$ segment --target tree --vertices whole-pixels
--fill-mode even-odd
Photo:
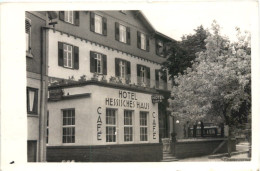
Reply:
[[[226,38],[220,35],[219,25],[215,22],[212,23],[212,34],[208,34],[206,41],[206,50],[199,53],[192,66],[184,71],[182,75],[180,72],[177,76],[174,76],[175,84],[172,91],[172,96],[173,100],[170,100],[170,107],[172,110],[174,115],[180,117],[192,120],[199,120],[207,117],[211,117],[221,119],[231,128],[240,124],[241,123],[246,122],[247,115],[251,112],[251,68],[250,64],[251,60],[250,41],[250,35],[246,32],[243,36],[238,28],[237,30],[238,34],[238,40],[232,43]],[[232,129],[229,129],[231,134]]]
[[[166,69],[169,71],[170,78],[172,78],[179,73],[183,74],[183,73],[187,68],[192,66],[192,64],[196,57],[196,53],[199,52],[207,50],[205,44],[206,46],[205,40],[207,37],[208,32],[202,27],[204,26],[200,26],[195,29],[194,28],[195,34],[190,35],[186,35],[182,37],[182,41],[179,41],[171,42],[166,45],[167,47],[165,54],[168,57],[166,62],[163,63],[163,70]]]

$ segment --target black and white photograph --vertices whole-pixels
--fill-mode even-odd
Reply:
[[[148,163],[164,170],[169,166],[176,171],[178,166],[185,165],[181,170],[195,170],[184,163],[207,163],[208,169],[202,167],[200,170],[259,170],[259,132],[259,97],[259,77],[260,69],[259,50],[258,1],[247,1],[188,1],[184,2],[176,1],[160,3],[144,3],[138,7],[138,3],[129,3],[127,8],[121,3],[72,3],[36,3],[21,7],[21,3],[1,5],[1,22],[9,24],[5,26],[1,25],[1,51],[7,53],[1,53],[1,162],[1,170],[37,168],[37,164],[42,165],[55,164],[55,166],[74,166],[78,163],[86,164],[83,170],[88,169],[89,163],[97,165],[111,163],[118,169],[124,169],[119,164],[124,163],[130,166],[135,163],[142,164],[141,169]],[[6,19],[6,15],[11,13],[9,9],[17,9],[17,14]],[[237,167],[217,168],[221,165],[233,164]],[[12,68],[7,66],[18,58]],[[13,40],[11,41],[6,34],[7,30]],[[9,28],[17,31],[13,36]],[[14,41],[16,35],[20,38]],[[13,46],[13,51],[19,52],[9,52]],[[55,169],[49,165],[48,169]],[[12,90],[11,95],[7,93]]]

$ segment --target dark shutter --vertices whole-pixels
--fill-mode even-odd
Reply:
[[[92,12],[90,12],[90,30],[94,32],[95,30],[95,14]]]
[[[30,110],[29,105],[29,90],[27,86],[27,114]]]
[[[74,69],[79,69],[79,48],[76,46],[74,46]]]
[[[104,17],[102,17],[102,19],[103,25],[102,23],[103,29],[103,35],[105,35],[106,37],[107,33],[107,19]]]
[[[25,27],[26,33],[30,34],[30,30],[31,26],[30,21],[26,19],[25,22]]]
[[[64,21],[64,11],[60,11],[59,14],[59,19],[63,21]]]
[[[79,14],[80,16],[79,11],[75,12],[74,13],[75,25],[78,26],[79,26],[79,19],[80,17],[79,18]]]
[[[128,27],[126,28],[127,36],[127,44],[129,44],[130,46],[131,42],[131,38],[130,31],[130,27]]]
[[[106,55],[102,55],[103,65],[103,74],[106,75],[107,75],[107,56]]]
[[[167,73],[165,69],[162,74],[162,75],[161,79],[165,82],[167,82]]]
[[[159,52],[159,42],[160,41],[156,40],[156,54],[159,55],[160,55]]]
[[[90,51],[90,72],[95,73],[96,71],[95,58],[95,53],[92,51]]]
[[[140,48],[141,48],[141,34],[138,30],[137,32],[137,47]]]
[[[131,63],[128,61],[126,61],[127,65],[127,75],[131,75]]]
[[[147,67],[146,66],[147,78],[150,79],[150,69],[151,68]]]
[[[117,22],[115,22],[115,40],[119,41],[119,23]]]
[[[63,58],[63,43],[62,42],[58,42],[58,64],[59,66],[63,66],[64,65]]]
[[[150,36],[146,35],[146,51],[150,52],[149,51],[149,46],[150,48],[149,43],[149,37]]]
[[[155,70],[155,77],[156,81],[159,81],[159,70]]]
[[[137,76],[140,77],[140,73],[141,65],[137,64]]]
[[[120,59],[116,58],[115,59],[115,76],[120,76],[120,72],[119,65]]]
[[[38,113],[38,90],[35,90],[34,102],[33,107],[33,113],[36,114]]]

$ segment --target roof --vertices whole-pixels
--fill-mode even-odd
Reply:
[[[139,17],[139,18],[147,27],[153,34],[159,37],[169,41],[177,41],[164,34],[157,31],[152,25],[142,12],[140,10],[136,10],[138,11],[135,11],[137,17]]]

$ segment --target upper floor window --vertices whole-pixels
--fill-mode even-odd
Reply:
[[[138,78],[137,80],[137,84],[147,87],[150,87],[150,68],[142,65],[137,64],[137,74]]]
[[[25,19],[25,26],[26,40],[26,52],[30,52],[31,48],[30,45],[31,47],[31,21],[29,19]]]
[[[65,11],[64,14],[65,15],[64,20],[65,21],[69,23],[74,24],[74,20],[73,11]]]
[[[38,111],[38,89],[27,87],[27,113],[29,114],[33,114],[37,115]]]
[[[60,11],[59,14],[60,21],[61,20],[74,25],[79,26],[79,12],[77,11]]]
[[[143,50],[149,51],[149,40],[148,36],[143,33],[142,33],[138,31],[137,34],[137,44],[138,48],[142,49]]]
[[[100,74],[106,75],[107,73],[107,56],[103,54],[91,51],[90,52],[90,72]]]
[[[129,78],[130,80],[131,70],[131,66],[129,61],[124,60],[117,58],[115,58],[115,75],[118,77],[122,78],[124,80]]]
[[[63,132],[62,141],[64,143],[75,143],[75,109],[64,109],[62,111],[63,115],[63,119],[62,134]]]
[[[163,54],[164,50],[164,45],[163,41],[159,40],[157,40],[156,43],[156,54],[163,57],[164,56],[164,52]]]
[[[156,69],[155,72],[155,77],[156,81],[155,83],[155,87],[161,89],[167,89],[167,72],[165,71],[161,72],[160,70]]]
[[[131,41],[130,38],[131,38],[130,31],[130,27],[127,27],[123,25],[118,23],[117,21],[115,24],[115,39],[118,41],[129,44],[129,46]]]
[[[58,65],[61,66],[74,69],[79,69],[79,48],[77,46],[73,46],[65,43],[59,42],[58,43]]]
[[[90,30],[96,33],[104,35],[107,35],[107,20],[106,18],[96,14],[92,12],[90,14]]]

